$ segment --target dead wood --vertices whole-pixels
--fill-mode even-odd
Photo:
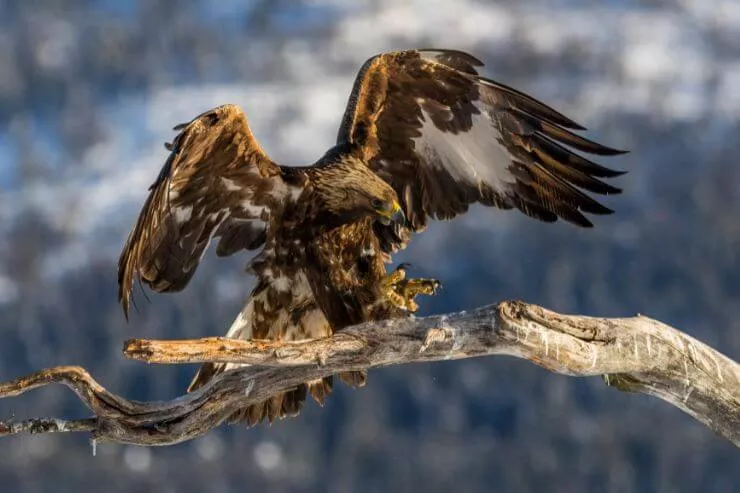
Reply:
[[[142,445],[168,445],[195,438],[222,424],[235,410],[310,380],[344,371],[402,364],[495,355],[508,355],[526,359],[553,372],[573,376],[601,375],[612,388],[655,396],[683,410],[740,447],[740,365],[715,350],[672,327],[647,317],[601,318],[562,314],[521,302],[504,302],[472,311],[421,318],[404,318],[355,326],[322,340],[289,343],[253,342],[215,338],[177,341],[133,340],[125,342],[124,356],[151,363],[235,362],[255,365],[224,373],[195,392],[165,402],[137,403],[108,392],[80,367],[54,367],[0,385],[0,398],[12,397],[51,383],[61,383],[72,389],[93,414],[92,418],[81,420],[39,418],[16,422],[0,422],[0,436],[15,434],[82,431],[91,433],[92,439]]]

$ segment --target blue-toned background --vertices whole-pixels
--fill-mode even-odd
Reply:
[[[562,311],[611,316],[644,313],[672,324],[740,360],[740,2],[731,0],[555,1],[290,0],[236,1],[0,0],[0,381],[56,364],[82,364],[109,389],[137,399],[168,399],[184,391],[194,368],[145,366],[120,358],[122,340],[132,337],[192,337],[222,334],[246,297],[253,281],[242,273],[246,255],[218,261],[210,254],[186,292],[150,298],[127,326],[115,298],[115,260],[166,152],[161,143],[172,139],[171,127],[215,105],[232,102],[245,108],[255,133],[272,157],[286,164],[310,164],[332,144],[356,71],[366,58],[386,49],[433,46],[468,50],[487,62],[486,75],[535,95],[590,127],[589,136],[633,153],[604,163],[631,172],[617,181],[627,192],[606,201],[618,212],[587,232],[564,224],[542,225],[517,213],[478,209],[453,222],[435,224],[398,258],[414,262],[413,275],[440,277],[446,288],[422,308],[426,313],[465,309],[507,298],[520,298]],[[367,387],[356,391],[339,385],[323,410],[311,403],[298,418],[255,429],[231,426],[181,446],[153,449],[101,444],[94,458],[85,435],[26,436],[0,440],[0,491],[56,492],[103,491],[219,492],[244,491],[565,491],[724,492],[740,490],[740,455],[734,447],[679,411],[657,400],[610,391],[598,378],[578,380],[554,375],[518,359],[489,358],[373,371]],[[0,402],[0,416],[86,416],[86,412],[66,390],[55,388]]]

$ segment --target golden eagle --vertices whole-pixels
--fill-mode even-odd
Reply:
[[[593,225],[584,214],[607,214],[613,212],[584,193],[615,194],[621,191],[599,179],[620,175],[571,151],[610,156],[621,152],[572,133],[584,128],[548,106],[512,88],[479,75],[475,68],[483,63],[471,55],[454,50],[409,50],[376,55],[364,64],[356,78],[334,147],[310,167],[283,167],[272,161],[255,140],[240,107],[228,104],[203,113],[190,122],[174,128],[180,132],[168,147],[171,153],[153,186],[119,259],[119,297],[127,317],[133,282],[137,276],[156,292],[181,291],[191,279],[211,239],[218,238],[217,255],[225,257],[243,249],[260,250],[248,267],[258,280],[246,304],[228,332],[227,337],[295,341],[327,336],[349,325],[415,311],[415,295],[432,293],[438,284],[432,280],[406,279],[403,267],[388,274],[386,267],[392,253],[405,246],[414,232],[423,231],[429,219],[452,219],[475,203],[520,211],[548,223],[560,218],[585,228]],[[321,404],[331,389],[332,379],[307,383],[240,412],[231,419],[252,424],[298,413],[308,392]],[[189,388],[199,387],[231,365],[209,364],[203,366]],[[363,385],[365,373],[351,372],[338,377],[351,385]]]

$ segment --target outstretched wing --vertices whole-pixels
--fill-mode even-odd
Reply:
[[[592,162],[569,149],[600,155],[614,155],[622,152],[586,139],[568,130],[584,130],[580,125],[540,102],[516,90],[478,75],[474,67],[483,65],[477,58],[462,52],[441,50],[413,50],[381,54],[367,61],[358,74],[338,136],[338,143],[353,146],[373,170],[396,189],[407,217],[407,227],[414,231],[424,229],[428,217],[448,219],[467,211],[469,205],[476,202],[505,209],[516,208],[528,215],[544,221],[555,221],[558,217],[584,227],[592,226],[583,213],[606,214],[613,212],[587,195],[582,190],[600,194],[617,194],[620,190],[599,180],[622,174]],[[394,236],[396,247],[408,231],[393,231],[379,225],[385,237]]]
[[[265,241],[266,225],[271,209],[279,207],[286,190],[279,167],[266,156],[249,130],[245,116],[238,106],[225,105],[204,113],[188,123],[174,128],[181,131],[167,148],[172,152],[153,185],[135,226],[129,235],[119,260],[118,271],[119,299],[127,316],[134,281],[137,276],[157,292],[179,291],[184,288],[194,273],[209,242],[215,236],[221,237],[217,250],[218,255],[227,255],[244,248],[256,249]]]

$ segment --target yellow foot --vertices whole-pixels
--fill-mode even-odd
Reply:
[[[381,282],[381,293],[390,303],[392,305],[402,310],[407,311],[407,306],[406,301],[401,294],[396,291],[395,286],[400,282],[405,280],[407,264],[400,264],[396,269],[385,277]]]
[[[434,295],[441,286],[441,283],[435,279],[405,279],[394,285],[394,290],[401,296],[404,301],[407,311],[414,313],[419,309],[418,305],[414,300],[417,295]]]
[[[398,308],[408,312],[415,313],[419,308],[414,298],[419,295],[434,295],[441,286],[441,283],[435,279],[406,279],[406,269],[409,265],[404,263],[399,266],[383,280],[383,291],[389,301]]]

